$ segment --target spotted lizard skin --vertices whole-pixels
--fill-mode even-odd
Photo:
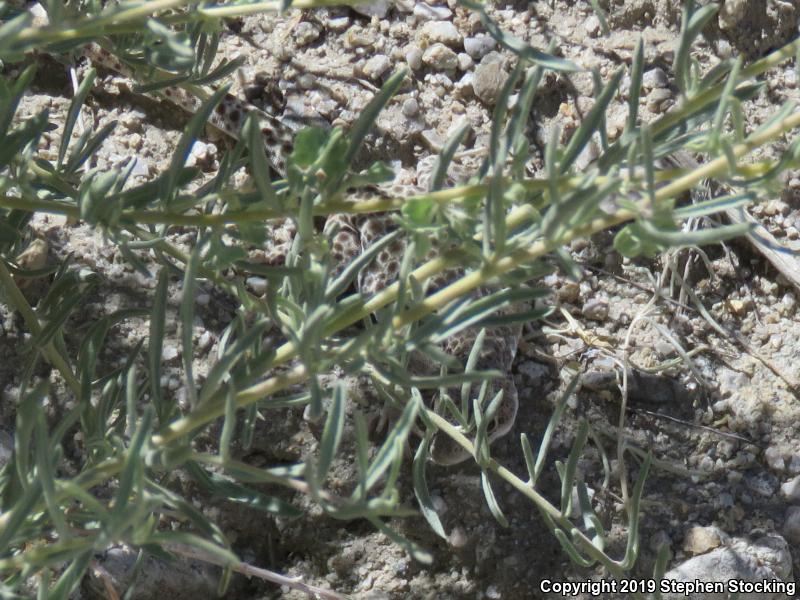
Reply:
[[[489,432],[490,443],[508,433],[513,426],[518,408],[518,394],[510,372],[521,331],[520,327],[503,326],[488,330],[476,366],[478,370],[495,369],[507,375],[489,385],[487,403],[499,390],[503,390],[503,401]],[[278,118],[242,101],[231,94],[226,94],[209,120],[212,126],[236,140],[247,114],[255,115],[262,134],[267,157],[275,171],[283,177],[286,172],[286,160],[292,150],[294,131]],[[347,265],[372,244],[398,227],[391,213],[365,215],[334,214],[328,218],[325,227],[338,273]],[[366,296],[373,295],[396,280],[408,241],[401,237],[383,251],[357,275],[357,289]],[[432,447],[432,457],[435,462],[447,465],[458,464],[471,456],[448,437],[442,434],[435,436]],[[95,43],[84,46],[83,55],[94,64],[128,77],[134,74],[113,54]],[[443,350],[464,364],[475,342],[478,332],[473,327],[452,336],[441,345]],[[273,245],[268,263],[280,264],[288,251],[294,234],[294,223],[287,219],[273,231]],[[168,87],[159,91],[160,95],[190,113],[196,112],[202,104],[201,99],[179,87]],[[435,375],[439,368],[416,354],[411,360],[411,370],[420,375]],[[393,197],[409,196],[421,193],[425,188],[421,186],[387,186],[382,190]],[[462,269],[452,269],[430,283],[429,293],[443,287],[463,274]],[[417,178],[424,185],[429,170]],[[451,398],[458,398],[461,391],[452,389]],[[472,385],[472,394],[476,395],[480,386]]]

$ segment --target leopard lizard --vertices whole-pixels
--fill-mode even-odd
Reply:
[[[519,404],[518,393],[510,371],[517,349],[522,326],[497,326],[486,331],[482,348],[474,367],[480,370],[494,369],[505,375],[489,385],[486,398],[490,399],[502,389],[503,399],[487,436],[490,444],[504,436],[513,428]],[[210,125],[232,139],[238,139],[241,128],[248,114],[254,116],[262,134],[267,157],[272,168],[281,176],[286,176],[286,161],[293,148],[295,130],[276,117],[230,94],[226,94],[209,119]],[[326,222],[325,229],[339,271],[377,240],[397,227],[390,213],[363,215],[332,215]],[[385,249],[358,274],[357,289],[368,297],[396,280],[406,243],[401,237],[396,244]],[[135,73],[119,58],[95,42],[82,47],[82,55],[95,65],[135,80]],[[451,465],[461,463],[472,456],[441,433],[434,437],[431,452],[432,459],[438,464]],[[442,349],[464,365],[479,332],[469,328],[443,341]],[[158,91],[160,96],[193,115],[202,105],[203,99],[179,87],[167,87]],[[273,235],[276,245],[269,262],[279,263],[289,249],[294,231],[293,224],[287,219]],[[417,374],[432,375],[439,372],[427,361],[412,357],[410,369]],[[386,192],[395,197],[406,197],[423,193],[419,187],[406,185],[390,187]],[[432,282],[433,290],[442,287],[464,272],[454,269]],[[472,395],[477,394],[477,386],[472,386]]]

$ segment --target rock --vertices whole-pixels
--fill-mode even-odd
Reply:
[[[722,544],[725,534],[715,527],[693,526],[687,533],[684,539],[683,546],[683,550],[689,554],[694,555],[699,555],[704,554],[711,550],[718,547]]]
[[[463,44],[466,53],[471,56],[475,60],[481,60],[485,55],[494,50],[496,43],[494,39],[488,36],[479,36],[477,37],[468,37],[464,39]]]
[[[412,117],[416,116],[419,112],[419,105],[416,99],[412,98],[408,98],[403,102],[402,109],[403,114],[408,117]]]
[[[191,167],[196,166],[207,169],[213,168],[217,152],[217,148],[214,144],[206,143],[198,140],[193,143],[185,166]]]
[[[388,13],[391,4],[391,0],[372,0],[369,2],[357,3],[352,5],[351,8],[356,12],[362,15],[369,17],[375,16],[379,19],[384,19]]]
[[[794,454],[789,460],[788,470],[790,474],[800,474],[800,455]]]
[[[293,32],[294,37],[298,44],[298,45],[303,46],[311,43],[318,39],[321,33],[319,28],[314,24],[307,21],[298,23]]]
[[[763,497],[766,498],[772,497],[776,492],[778,488],[778,481],[774,476],[768,473],[761,473],[755,476],[748,476],[745,480],[745,484],[750,491]]]
[[[781,485],[781,496],[788,502],[800,502],[800,475],[799,475]]]
[[[350,18],[346,16],[339,16],[335,17],[329,17],[324,21],[326,29],[335,33],[341,33],[345,31],[350,25]]]
[[[458,59],[458,69],[461,71],[467,71],[474,66],[474,62],[468,54],[464,53],[460,53],[457,55]]]
[[[362,70],[364,75],[374,80],[378,80],[391,68],[391,62],[387,55],[381,54],[377,54],[368,59],[364,65]]]
[[[472,72],[468,72],[463,75],[463,77],[455,83],[455,93],[456,97],[464,99],[471,97],[474,93],[473,86],[474,77]]]
[[[246,284],[253,292],[255,294],[259,296],[263,295],[267,289],[267,281],[265,278],[257,276],[251,276],[246,279]]]
[[[741,580],[749,582],[770,582],[775,579],[782,581],[791,581],[792,573],[792,561],[787,542],[778,534],[768,534],[753,541],[741,539],[733,539],[729,544],[702,555],[691,558],[666,573],[663,580],[672,580],[673,590],[676,583],[717,582],[725,584],[730,580]],[[689,596],[693,600],[723,600],[728,594],[702,593],[695,593],[688,596],[681,591],[671,591],[663,594],[663,600],[686,600]],[[744,593],[739,596],[739,600],[778,600],[787,597],[782,593]]]
[[[749,0],[725,0],[718,13],[718,19],[719,27],[724,30],[733,28],[745,17],[747,6]]]
[[[724,39],[719,39],[716,43],[716,53],[719,58],[724,60],[730,58],[732,55],[732,48],[730,42]]]
[[[790,506],[786,512],[783,531],[790,542],[796,546],[800,543],[800,506]]]
[[[411,45],[406,48],[405,58],[408,65],[412,70],[419,70],[422,66],[423,52],[417,45]]]
[[[414,5],[413,11],[413,15],[420,20],[427,20],[429,21],[436,20],[440,21],[450,19],[452,12],[447,6],[433,6],[423,3],[418,3]]]
[[[793,89],[797,87],[797,74],[795,69],[789,68],[784,73],[784,83],[788,88]]]
[[[422,56],[422,62],[427,65],[437,70],[443,71],[454,70],[458,67],[458,59],[456,53],[442,43],[436,43],[426,49]]]
[[[462,43],[462,36],[453,24],[448,21],[429,21],[424,24],[420,32],[421,39],[431,43],[440,43],[452,47],[460,47]]]
[[[192,600],[216,597],[217,580],[219,569],[204,563],[178,558],[168,563],[146,552],[145,558],[136,578],[135,590],[130,600],[142,600],[154,598],[168,598],[172,600]],[[94,558],[110,577],[110,582],[121,596],[131,584],[138,552],[127,546],[112,548],[98,555]],[[109,598],[102,582],[95,574],[95,569],[88,569],[92,575],[83,578],[82,591],[88,600],[97,600]]]
[[[660,113],[666,111],[672,103],[672,93],[669,89],[663,88],[653,88],[647,97],[647,109],[654,113]]]
[[[582,309],[583,316],[592,320],[601,322],[607,319],[609,312],[609,305],[606,300],[597,298],[592,298],[585,303]]]
[[[786,467],[785,457],[779,449],[773,446],[771,446],[765,450],[764,457],[767,463],[772,470],[780,472],[784,471]]]
[[[596,37],[601,30],[601,24],[598,18],[595,14],[591,14],[584,22],[584,29],[590,37]]]
[[[454,548],[463,548],[467,544],[469,540],[468,536],[465,531],[461,526],[455,526],[448,537],[448,541],[450,545]]]
[[[497,99],[507,78],[507,74],[504,69],[502,56],[496,52],[492,52],[484,57],[479,65],[475,69],[472,85],[475,95],[488,106],[493,106]]]
[[[411,13],[416,6],[415,0],[395,0],[395,5],[398,11],[404,13]]]
[[[642,77],[642,84],[645,89],[650,90],[657,88],[664,88],[668,87],[669,81],[667,76],[663,69],[656,67],[645,72]]]

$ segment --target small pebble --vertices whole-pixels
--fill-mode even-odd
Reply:
[[[647,95],[647,109],[654,113],[660,113],[665,111],[668,107],[667,102],[672,100],[672,93],[669,89],[663,88],[655,88]]]
[[[463,43],[465,51],[475,60],[480,60],[487,54],[496,48],[496,43],[494,39],[488,36],[480,36],[478,37],[468,37],[464,39]]]
[[[328,18],[325,22],[326,29],[335,33],[340,33],[345,31],[350,25],[350,21],[349,17],[345,16],[341,16],[335,17]]]
[[[377,54],[367,60],[363,67],[363,74],[373,80],[378,80],[391,68],[391,61],[385,54]]]
[[[503,68],[501,55],[495,52],[492,52],[484,57],[474,71],[474,77],[472,85],[475,95],[482,101],[489,106],[493,106],[505,83],[507,78],[507,74]]]
[[[412,45],[407,48],[405,56],[405,60],[409,67],[413,70],[419,70],[422,66],[423,52],[417,45]]]
[[[403,102],[402,109],[403,114],[408,117],[412,117],[416,116],[419,112],[419,104],[415,98],[408,98]]]
[[[267,281],[264,277],[252,276],[246,279],[246,285],[252,290],[254,294],[262,295],[266,292],[267,288]]]
[[[724,30],[733,29],[745,16],[748,4],[750,4],[751,0],[726,0],[720,8],[718,15],[718,22],[720,29]]]
[[[422,3],[414,4],[413,15],[420,20],[429,20],[427,21],[438,20],[442,21],[448,19],[452,16],[452,12],[447,6],[432,6]]]
[[[456,53],[442,43],[435,43],[426,49],[422,56],[422,62],[427,65],[439,71],[455,70],[458,65],[458,59]]]
[[[472,72],[468,72],[463,75],[464,76],[455,83],[455,94],[458,98],[467,99],[474,95],[473,85],[474,77]]]
[[[371,17],[375,16],[379,19],[384,19],[388,13],[392,3],[391,0],[372,0],[369,2],[354,3],[351,7],[354,11],[365,16]]]
[[[607,319],[609,312],[609,305],[607,301],[599,298],[592,298],[585,303],[582,309],[582,315],[588,319],[601,322]]]
[[[320,37],[320,29],[315,25],[307,21],[298,23],[293,32],[295,39],[300,46],[303,46],[311,43]]]
[[[429,21],[424,24],[420,32],[420,38],[430,43],[440,43],[452,47],[460,47],[462,43],[462,36],[453,24],[448,21]]]
[[[462,71],[467,71],[474,66],[474,62],[472,58],[468,54],[464,53],[460,53],[456,56],[458,56],[458,69]]]
[[[771,446],[765,450],[764,457],[767,463],[772,470],[781,472],[785,470],[785,458],[782,452],[773,446]]]
[[[449,544],[454,548],[462,548],[466,545],[468,541],[468,537],[463,527],[459,526],[454,526],[448,538]]]
[[[657,88],[667,88],[669,82],[666,73],[660,68],[656,67],[645,72],[642,78],[642,84],[645,89],[650,90]]]
[[[601,30],[601,24],[598,18],[595,14],[591,14],[584,22],[584,28],[587,34],[591,37],[596,37]]]
[[[800,503],[800,475],[799,475],[781,485],[781,495],[787,502],[794,503]]]
[[[693,526],[687,533],[684,539],[683,546],[684,551],[692,555],[698,555],[703,554],[721,545],[722,541],[719,530],[715,527]]]
[[[718,57],[724,60],[730,58],[732,55],[732,48],[730,42],[724,39],[719,39],[716,43],[716,52]]]

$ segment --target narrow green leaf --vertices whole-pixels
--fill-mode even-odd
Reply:
[[[588,436],[588,424],[585,419],[581,419],[569,456],[562,475],[561,504],[561,511],[563,515],[569,514],[572,504],[572,492],[574,485],[578,459],[579,459],[585,445],[586,440]]]
[[[492,489],[491,484],[486,471],[482,469],[481,474],[481,485],[489,510],[493,516],[502,527],[509,527],[509,523],[498,504]]]
[[[412,390],[412,395],[406,404],[400,417],[375,456],[364,477],[365,491],[370,490],[377,482],[395,458],[396,440],[406,441],[422,405],[422,398],[417,390]]]
[[[413,460],[412,471],[412,479],[414,492],[420,507],[423,516],[436,534],[443,539],[447,539],[447,535],[436,511],[428,489],[425,471],[428,458],[432,433],[428,433],[423,437],[422,441],[418,447]]]
[[[584,524],[584,527],[594,546],[602,552],[604,549],[605,539],[604,541],[605,532],[601,522],[591,505],[591,502],[586,484],[582,481],[578,481],[576,484],[580,513]]]
[[[194,357],[193,336],[195,292],[197,285],[197,276],[201,261],[203,251],[209,239],[205,236],[201,236],[189,256],[185,266],[180,309],[181,337],[183,350],[182,357],[184,370],[185,386],[190,407],[195,408],[198,404],[196,387],[194,379],[193,362]]]
[[[155,293],[149,331],[148,359],[151,401],[156,410],[159,419],[159,423],[166,424],[172,412],[172,407],[167,406],[163,397],[161,389],[161,379],[162,369],[161,365],[166,318],[168,279],[168,272],[166,268],[162,268],[159,272]]]
[[[623,570],[627,570],[633,567],[638,556],[639,544],[639,531],[640,519],[639,515],[640,503],[645,481],[647,477],[652,460],[652,453],[648,452],[644,462],[641,466],[639,476],[629,499],[627,508],[629,528],[628,535],[628,539],[625,556],[619,565]]]
[[[185,164],[195,140],[199,137],[213,111],[229,90],[230,85],[224,85],[213,93],[209,99],[202,105],[190,120],[176,148],[169,168],[165,175],[160,192],[161,199],[166,201],[167,207],[172,203]]]
[[[625,71],[620,67],[612,76],[609,82],[598,96],[594,104],[571,138],[564,152],[560,165],[561,174],[566,173],[595,132],[603,124],[606,110],[615,95]]]
[[[319,455],[316,471],[317,485],[321,487],[324,482],[340,443],[344,427],[345,407],[346,394],[344,385],[340,382],[333,387],[333,394],[326,421],[320,442]]]
[[[644,66],[644,41],[640,35],[632,60],[628,104],[628,115],[625,128],[625,133],[632,134],[635,130],[637,123],[640,96],[642,87],[642,82]]]
[[[560,421],[569,399],[577,387],[580,381],[579,377],[574,377],[569,383],[565,391],[558,401],[546,428],[536,457],[536,461],[531,479],[531,486],[535,485],[544,467],[547,455],[557,426]]]
[[[228,386],[225,395],[225,411],[223,425],[220,435],[219,449],[219,453],[223,460],[227,462],[232,456],[230,450],[230,444],[236,428],[236,409],[237,411],[235,388],[232,386]]]
[[[468,355],[464,370],[465,374],[474,372],[476,368],[477,363],[480,358],[486,335],[486,329],[481,329],[478,333]],[[460,393],[462,413],[466,415],[469,409],[470,401],[471,385],[472,381],[468,380],[461,385]],[[444,385],[440,387],[448,387]]]
[[[734,62],[718,102],[716,112],[711,129],[709,144],[711,148],[717,147],[720,142],[720,137],[722,133],[725,120],[728,113],[728,108],[732,101],[736,101],[733,97],[733,92],[738,82],[739,76],[743,62],[742,56],[738,56]]]
[[[143,449],[152,430],[153,411],[149,406],[145,411],[139,423],[134,436],[131,441],[122,471],[119,478],[119,482],[111,514],[113,521],[119,521],[126,515],[133,490],[139,487],[141,492],[144,461],[142,459]]]
[[[34,449],[36,460],[37,478],[40,482],[48,513],[58,534],[60,539],[65,540],[72,537],[63,514],[62,508],[57,501],[55,473],[53,466],[54,458],[51,453],[51,446],[43,411],[39,410],[36,414],[35,421],[35,444]]]
[[[433,175],[430,180],[428,188],[428,192],[433,192],[441,189],[446,181],[448,167],[452,161],[456,151],[471,128],[470,123],[464,123],[453,132],[445,144],[435,164]]]
[[[714,4],[708,4],[695,11],[694,6],[694,0],[684,3],[682,15],[681,29],[678,48],[676,52],[673,67],[679,89],[686,95],[693,91],[691,86],[690,63],[690,50],[695,39],[705,25],[716,13],[719,7]]]
[[[239,559],[229,550],[194,534],[180,531],[172,531],[162,530],[154,533],[150,536],[149,543],[156,544],[168,550],[170,545],[175,544],[189,546],[197,549],[202,552],[207,554],[209,559],[213,559],[213,563],[221,566],[225,566],[233,564],[239,564]]]
[[[88,130],[82,135],[78,143],[75,144],[63,170],[66,173],[74,173],[90,159],[98,150],[114,130],[118,122],[115,120],[104,125],[95,135],[90,137],[90,131]]]
[[[80,114],[81,109],[93,85],[96,74],[96,70],[91,67],[77,89],[70,105],[62,132],[62,137],[59,146],[57,162],[57,168],[61,167],[71,140],[72,132]]]
[[[400,69],[389,77],[375,96],[363,110],[351,129],[348,137],[349,143],[344,158],[345,165],[350,165],[368,132],[372,127],[379,113],[400,88],[407,74],[407,69]]]
[[[555,526],[553,529],[554,534],[563,549],[575,564],[583,568],[588,568],[595,564],[593,560],[583,557],[575,546],[569,539],[564,531]]]
[[[74,552],[71,553],[74,557],[67,568],[63,572],[49,593],[49,600],[67,600],[72,592],[75,590],[82,579],[93,557],[94,553],[94,549],[90,547],[76,556]]]
[[[270,207],[278,208],[280,204],[272,186],[270,175],[270,165],[266,155],[264,135],[258,125],[257,117],[250,113],[245,121],[242,131],[247,146],[252,175],[261,199]]]

